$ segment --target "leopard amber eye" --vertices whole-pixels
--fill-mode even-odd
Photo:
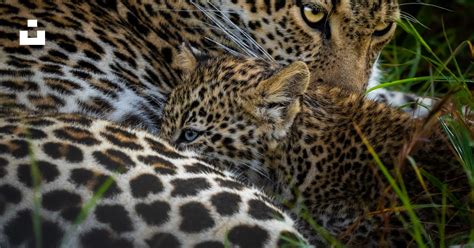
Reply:
[[[315,6],[305,5],[304,4],[301,8],[302,15],[304,20],[311,26],[320,22],[323,20],[326,14],[322,9]]]
[[[177,142],[180,143],[190,143],[197,139],[202,133],[202,132],[192,129],[183,129]]]
[[[388,23],[380,23],[375,26],[375,29],[373,33],[374,36],[383,36],[389,32],[391,30],[394,23],[395,22],[390,22]]]

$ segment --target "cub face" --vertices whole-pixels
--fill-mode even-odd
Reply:
[[[164,110],[162,127],[160,136],[181,149],[191,149],[202,155],[202,159],[219,166],[238,171],[250,169],[259,173],[264,173],[260,165],[265,156],[264,152],[270,150],[287,138],[288,132],[296,116],[301,109],[301,97],[307,89],[310,77],[310,73],[306,64],[302,62],[295,62],[287,66],[283,67],[260,60],[226,56],[216,59],[193,57],[191,50],[184,50],[181,63],[187,68],[192,68],[182,84],[175,89],[170,96]]]

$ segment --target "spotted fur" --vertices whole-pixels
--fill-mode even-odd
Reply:
[[[322,86],[308,90],[310,72],[303,62],[295,62],[284,68],[266,61],[227,56],[216,59],[210,58],[188,57],[196,66],[182,84],[173,91],[165,108],[161,137],[181,149],[189,149],[201,154],[200,158],[228,170],[233,170],[247,181],[266,189],[266,192],[280,198],[301,217],[301,209],[307,208],[312,219],[349,245],[361,247],[387,245],[391,247],[405,247],[411,242],[411,238],[390,209],[398,204],[377,164],[363,141],[367,139],[385,166],[394,173],[396,168],[401,170],[411,197],[420,202],[427,200],[419,195],[423,190],[413,170],[409,168],[407,159],[408,153],[420,168],[447,182],[454,179],[464,191],[468,185],[461,166],[457,162],[438,126],[425,124],[400,111],[366,99],[360,94],[350,93],[338,88]],[[454,224],[453,228],[464,228]]]
[[[10,0],[0,2],[0,104],[5,107],[42,112],[82,113],[124,124],[143,127],[153,132],[159,129],[161,112],[166,96],[182,79],[182,71],[177,61],[178,47],[184,42],[199,50],[215,56],[226,54],[231,50],[246,54],[269,58],[285,64],[295,60],[303,60],[311,67],[315,86],[324,83],[360,90],[364,89],[374,62],[383,46],[390,40],[395,28],[394,21],[400,17],[396,0],[371,1],[326,0],[304,1],[246,1],[242,0],[224,1],[119,1],[115,0],[93,1],[52,1]],[[27,30],[27,19],[38,19],[38,30],[46,30],[46,46],[19,46],[19,30]],[[326,15],[323,26],[310,27],[301,17],[302,5],[314,6]],[[378,24],[388,25],[389,29],[381,35],[374,30]]]
[[[230,175],[194,158],[192,153],[179,152],[146,131],[129,129],[115,125],[107,121],[91,119],[80,115],[26,115],[17,113],[14,117],[4,115],[0,116],[0,247],[33,247],[39,242],[45,247],[146,247],[224,247],[225,243],[233,247],[270,247],[283,246],[289,240],[304,242],[293,221],[259,190],[246,186],[234,179]],[[81,214],[93,200],[93,196],[100,196],[85,215]],[[36,215],[40,224],[39,233],[33,228]],[[38,182],[33,179],[35,169],[41,178]],[[39,200],[36,210],[35,199]],[[36,233],[42,239],[36,240]]]

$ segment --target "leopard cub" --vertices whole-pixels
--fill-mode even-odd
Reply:
[[[437,128],[431,134],[417,135],[421,122],[400,111],[366,99],[363,95],[348,92],[338,88],[323,86],[307,91],[310,73],[305,63],[296,62],[284,67],[262,60],[228,56],[217,59],[201,55],[197,56],[185,49],[181,57],[189,72],[183,83],[172,92],[164,112],[161,137],[180,149],[190,149],[201,155],[201,159],[234,171],[248,182],[263,188],[270,194],[279,197],[297,213],[306,208],[314,220],[342,240],[354,246],[370,243],[375,246],[380,245],[380,240],[387,240],[392,245],[410,241],[394,217],[389,226],[383,223],[388,215],[386,209],[392,202],[392,194],[387,194],[385,180],[367,147],[369,143],[387,167],[393,169],[405,161],[407,149],[421,167],[439,178],[458,175],[461,167],[450,167],[455,158]],[[404,175],[408,182],[418,182],[408,169]],[[411,188],[416,193],[419,188],[414,184]]]

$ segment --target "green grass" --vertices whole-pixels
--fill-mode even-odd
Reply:
[[[466,174],[469,184],[465,187],[470,188],[470,192],[464,197],[465,203],[460,202],[451,192],[448,192],[448,183],[439,180],[416,166],[416,162],[410,157],[407,158],[418,177],[419,182],[431,200],[431,204],[418,205],[414,204],[405,187],[405,183],[398,170],[393,173],[384,165],[372,146],[364,136],[356,124],[355,127],[382,174],[402,204],[402,207],[395,207],[395,212],[405,212],[408,216],[408,220],[404,219],[403,216],[398,216],[404,224],[406,231],[410,233],[417,247],[444,247],[451,245],[457,245],[461,244],[470,246],[474,245],[474,163],[472,134],[468,129],[462,120],[455,119],[448,115],[440,117],[441,125],[446,133],[453,148],[460,162],[459,166],[463,168]],[[462,216],[467,215],[464,224],[469,230],[457,233],[448,240],[446,239],[447,211],[447,207],[455,209],[456,215]],[[438,232],[433,232],[426,229],[415,211],[423,208],[430,208],[434,210],[434,221],[438,228]],[[425,177],[440,192],[434,192],[426,186]],[[432,193],[437,193],[441,195],[441,201],[438,205],[432,198]]]
[[[379,168],[387,181],[398,197],[408,218],[402,220],[406,228],[411,234],[418,247],[446,247],[450,245],[468,244],[474,246],[474,164],[472,132],[466,127],[462,119],[466,115],[463,105],[474,109],[474,102],[472,94],[474,87],[474,25],[474,18],[467,13],[474,13],[474,1],[428,1],[423,2],[445,7],[454,11],[449,11],[430,6],[417,6],[414,17],[427,27],[403,20],[399,21],[399,28],[395,37],[382,53],[382,65],[385,72],[384,83],[376,88],[385,87],[389,89],[442,99],[445,106],[443,114],[439,120],[459,161],[459,166],[463,168],[470,183],[466,186],[468,194],[460,196],[448,188],[448,182],[443,182],[418,167],[413,159],[408,158],[412,169],[416,172],[419,182],[432,202],[426,206],[432,208],[435,215],[434,221],[437,227],[437,232],[428,232],[415,211],[419,206],[414,205],[404,189],[404,182],[388,171],[366,140],[364,142],[373,156]],[[449,220],[448,211],[453,212],[458,216],[464,217],[466,229],[455,233],[447,233],[447,227]],[[440,202],[432,200],[433,195],[442,196],[437,198]],[[436,188],[427,190],[427,183]],[[404,11],[404,1],[400,1]]]
[[[444,129],[448,136],[450,141],[453,146],[461,164],[467,176],[468,181],[471,189],[469,196],[467,198],[468,219],[471,228],[469,232],[469,243],[474,245],[474,169],[473,140],[471,140],[471,134],[462,122],[457,121],[449,116],[444,116],[441,122]]]
[[[423,3],[436,5],[453,10],[451,11],[431,6],[413,5],[404,5],[406,1],[401,1],[401,8],[403,13],[409,8],[417,7],[416,11],[410,8],[412,14],[422,25],[418,25],[404,20],[400,21],[397,33],[393,40],[384,50],[381,57],[385,74],[383,80],[384,84],[376,88],[387,87],[395,90],[414,93],[423,96],[432,96],[441,98],[449,92],[456,91],[453,100],[458,108],[463,105],[474,107],[473,97],[471,92],[474,88],[474,49],[471,44],[474,40],[474,18],[470,17],[468,13],[474,13],[474,1],[445,1],[427,0]]]
[[[109,176],[99,187],[92,197],[83,205],[79,214],[76,218],[72,227],[69,229],[61,243],[61,247],[68,247],[67,243],[70,236],[74,234],[74,232],[76,232],[79,225],[85,221],[89,215],[91,211],[97,204],[109,188],[113,185],[115,179],[111,176]]]
[[[41,175],[38,166],[34,151],[32,147],[30,142],[28,142],[28,152],[29,158],[31,165],[31,175],[33,190],[33,213],[32,218],[34,237],[35,235],[35,247],[40,248],[42,247],[42,239],[41,216],[40,210],[41,206],[41,195],[40,191],[41,183]],[[26,131],[28,140],[30,136],[28,131]]]
[[[387,180],[389,184],[403,204],[404,209],[405,209],[409,216],[412,226],[409,231],[413,236],[418,246],[422,248],[426,247],[425,243],[422,236],[424,232],[423,227],[420,220],[416,214],[413,206],[411,203],[410,198],[406,190],[403,185],[403,181],[401,181],[402,185],[399,184],[382,162],[378,155],[373,148],[360,129],[355,123],[354,126],[370,153],[373,157],[376,163],[380,170]]]
[[[387,62],[384,68],[388,68],[385,77],[385,82],[380,85],[368,90],[370,91],[376,88],[389,87],[398,86],[393,89],[407,92],[411,92],[421,96],[437,97],[441,98],[449,93],[453,92],[454,96],[453,100],[460,111],[460,106],[465,106],[474,107],[473,97],[470,91],[474,83],[472,76],[474,69],[471,62],[469,66],[465,67],[461,67],[455,56],[462,52],[471,53],[470,41],[464,41],[455,47],[455,49],[451,49],[451,45],[446,46],[452,53],[447,57],[440,57],[420,34],[416,28],[412,23],[403,20],[399,22],[399,27],[413,39],[413,48],[406,48],[406,46],[397,46],[395,41],[386,49],[391,50],[390,57],[386,52],[383,60]],[[419,69],[422,63],[427,63],[428,68],[425,70]],[[405,62],[400,62],[402,56],[403,57]],[[444,41],[449,45],[449,40]]]

